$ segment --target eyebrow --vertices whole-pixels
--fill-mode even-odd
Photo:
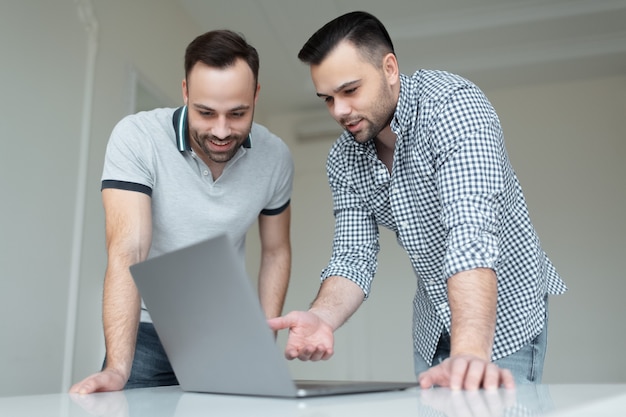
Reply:
[[[228,109],[228,112],[231,112],[245,110],[249,110],[251,106],[249,105],[242,104],[230,109]],[[215,109],[205,105],[197,103],[196,103],[192,105],[198,110],[202,110],[215,111]]]
[[[350,87],[360,82],[361,80],[359,79],[355,80],[344,83],[334,89],[333,88],[333,93],[337,93],[345,89],[345,88]],[[316,95],[321,98],[323,97],[327,97],[330,95],[326,94],[318,93]]]

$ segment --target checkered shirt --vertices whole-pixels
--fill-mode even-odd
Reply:
[[[327,161],[327,173],[333,197],[335,228],[331,261],[322,273],[322,281],[330,276],[346,277],[360,286],[368,298],[376,270],[379,247],[379,224],[395,232],[399,243],[406,251],[417,277],[417,288],[413,305],[413,335],[415,352],[431,363],[440,335],[450,331],[450,312],[446,280],[458,272],[479,268],[489,268],[495,271],[498,279],[497,318],[492,360],[496,360],[517,351],[542,330],[545,318],[545,295],[565,293],[566,288],[541,246],[531,222],[520,185],[508,158],[498,117],[484,94],[472,83],[458,76],[444,72],[421,70],[410,77],[402,74],[399,100],[391,126],[397,137],[391,176],[377,156],[373,142],[357,143],[347,130],[332,146]]]

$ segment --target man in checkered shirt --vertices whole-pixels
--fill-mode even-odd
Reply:
[[[561,294],[567,289],[542,249],[531,223],[522,191],[508,158],[498,117],[484,94],[471,82],[447,72],[421,70],[410,76],[400,74],[391,39],[381,22],[370,14],[354,11],[329,22],[310,38],[297,56],[309,66],[317,94],[325,103],[333,118],[346,130],[328,153],[327,171],[333,198],[336,223],[331,261],[322,274],[323,284],[308,312],[294,312],[268,322],[274,330],[290,328],[285,356],[305,360],[327,359],[333,354],[333,332],[353,314],[367,296],[376,270],[379,247],[378,224],[391,229],[409,256],[419,282],[414,300],[414,362],[420,385],[424,388],[435,385],[461,389],[512,387],[517,383],[540,383],[547,337],[547,294]]]

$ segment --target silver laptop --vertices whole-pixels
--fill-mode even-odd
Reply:
[[[154,258],[132,266],[130,270],[183,391],[197,392],[284,397],[301,397],[396,390],[416,386],[418,382],[330,381],[293,381],[282,351],[275,342],[274,334],[268,326],[252,284],[232,244],[226,236],[221,236]]]

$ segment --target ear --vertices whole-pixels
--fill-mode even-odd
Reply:
[[[399,76],[399,68],[396,56],[392,53],[389,53],[383,57],[383,70],[388,81],[389,85],[394,85],[398,82]]]
[[[188,92],[186,79],[183,79],[182,82],[182,95],[184,100],[184,104],[187,105],[188,105]]]

